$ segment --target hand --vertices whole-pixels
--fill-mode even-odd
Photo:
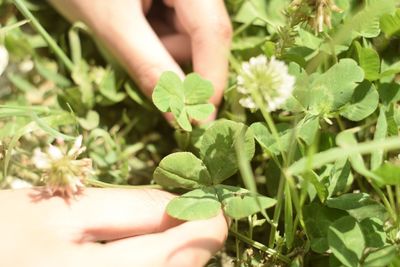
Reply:
[[[174,71],[183,78],[184,74],[177,62],[185,62],[192,58],[194,70],[214,84],[215,92],[211,102],[218,106],[222,99],[228,73],[228,57],[232,31],[230,21],[225,8],[223,0],[163,0],[166,6],[161,12],[153,11],[148,20],[144,14],[149,11],[152,0],[115,0],[111,2],[107,0],[88,1],[76,0],[49,0],[59,11],[72,21],[80,20],[87,24],[93,31],[100,41],[104,43],[119,61],[124,65],[128,72],[137,82],[147,96],[151,96],[154,87],[161,73],[167,70]]]
[[[136,190],[92,189],[88,188],[80,195],[68,202],[60,197],[52,197],[48,199],[34,198],[39,193],[34,190],[8,190],[0,191],[0,212],[1,216],[0,225],[0,266],[38,267],[67,266],[114,266],[118,267],[129,266],[203,266],[209,259],[223,244],[227,234],[227,225],[222,213],[218,216],[208,220],[187,222],[183,223],[168,216],[165,212],[166,205],[174,196],[163,191],[153,190]],[[109,241],[104,244],[95,241]]]

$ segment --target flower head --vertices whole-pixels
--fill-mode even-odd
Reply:
[[[334,0],[293,0],[290,6],[296,10],[301,10],[300,7],[301,6],[309,7],[314,14],[309,17],[309,23],[314,29],[316,33],[323,32],[325,24],[328,28],[332,28],[331,19],[332,12],[341,13],[344,11],[336,5]]]
[[[276,111],[285,102],[292,93],[295,82],[295,78],[288,74],[288,68],[284,62],[277,60],[273,57],[269,60],[263,55],[251,58],[249,61],[242,64],[242,70],[240,74],[237,78],[238,90],[243,96],[239,102],[242,106],[252,109],[257,109],[256,101],[253,99],[255,93],[259,95],[266,104],[269,111]]]
[[[43,171],[43,181],[45,182],[47,191],[52,195],[59,193],[64,196],[71,197],[82,189],[84,188],[84,181],[92,172],[92,160],[88,158],[78,159],[77,158],[80,154],[84,152],[86,148],[82,146],[82,136],[79,136],[69,151],[66,151],[65,147],[59,147],[51,145],[47,148],[47,153],[42,152],[39,148],[34,150],[33,162],[36,167],[37,168]]]

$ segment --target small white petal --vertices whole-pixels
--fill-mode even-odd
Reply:
[[[4,46],[0,46],[0,75],[4,72],[8,64],[9,60],[9,54],[7,50]]]
[[[63,153],[62,152],[58,147],[51,145],[49,145],[48,149],[48,153],[52,160],[59,160],[64,157]]]
[[[51,161],[48,155],[44,153],[38,148],[34,150],[34,154],[32,160],[33,164],[39,169],[49,169],[51,166]]]
[[[80,147],[82,146],[83,136],[81,135],[79,135],[76,139],[73,146],[72,147],[69,151],[68,154],[68,156],[73,156],[77,157],[79,154],[83,153],[86,149],[86,147]]]
[[[34,68],[34,64],[32,60],[31,59],[27,59],[27,60],[22,61],[19,65],[18,67],[21,72],[26,73],[30,71]]]
[[[254,109],[258,107],[257,106],[251,97],[246,97],[248,98],[243,98],[239,100],[239,102],[242,106],[250,109]]]

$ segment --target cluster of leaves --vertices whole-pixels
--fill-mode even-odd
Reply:
[[[205,219],[217,215],[222,207],[226,215],[232,218],[237,219],[245,218],[257,212],[273,206],[276,201],[267,197],[255,194],[245,189],[233,186],[221,185],[223,181],[230,177],[238,171],[238,161],[236,153],[235,144],[241,136],[244,130],[245,156],[249,160],[254,156],[254,139],[251,133],[244,124],[226,120],[222,120],[216,122],[205,131],[198,143],[198,153],[200,158],[189,152],[177,152],[169,155],[162,160],[154,173],[154,178],[157,183],[167,188],[176,187],[193,190],[177,198],[170,202],[167,208],[167,212],[174,217],[185,220]]]
[[[297,10],[290,9],[291,0],[225,0],[235,29],[230,60],[230,83],[219,112],[219,120],[204,126],[198,126],[191,123],[206,119],[215,109],[207,100],[213,93],[212,84],[193,72],[182,81],[176,74],[169,72],[162,75],[154,91],[153,102],[160,111],[172,113],[176,122],[175,136],[161,115],[136,89],[134,85],[103,50],[97,47],[82,24],[69,25],[61,20],[57,26],[51,16],[58,16],[46,4],[35,1],[22,1],[35,16],[30,19],[36,30],[38,24],[51,33],[52,40],[60,48],[56,60],[50,52],[53,48],[42,32],[36,33],[18,13],[10,1],[0,1],[1,23],[7,27],[1,29],[2,41],[10,53],[11,62],[1,81],[0,132],[0,158],[3,170],[0,179],[2,186],[9,186],[12,176],[40,184],[38,174],[29,172],[30,158],[33,148],[43,145],[58,137],[69,139],[79,131],[85,136],[88,156],[93,159],[97,171],[95,178],[117,184],[157,183],[165,188],[185,193],[169,203],[167,210],[170,215],[185,220],[203,219],[215,216],[221,209],[234,220],[226,250],[241,266],[398,266],[400,262],[400,168],[398,156],[400,148],[400,112],[399,55],[400,12],[397,0],[335,0],[336,5],[344,12],[330,14],[332,27],[317,34],[307,22],[316,17],[308,5],[319,1],[296,1]],[[269,115],[261,105],[258,112],[251,113],[238,104],[240,96],[235,87],[241,63],[261,53],[285,61],[296,81],[293,93],[280,110]],[[27,62],[34,67],[26,70]],[[253,249],[249,258],[248,247]]]
[[[226,104],[222,114],[245,123],[256,120],[247,131],[248,135],[243,145],[244,151],[234,150],[236,141],[225,134],[228,122],[238,124],[231,121],[217,121],[206,129],[199,140],[195,139],[186,149],[195,153],[185,152],[173,153],[162,160],[154,175],[155,181],[164,186],[195,189],[172,201],[168,207],[169,214],[182,219],[197,219],[215,215],[221,204],[226,214],[236,220],[266,209],[261,196],[249,191],[253,199],[251,203],[233,193],[227,195],[238,198],[233,204],[221,195],[226,185],[217,185],[233,175],[233,171],[221,179],[213,170],[213,164],[223,169],[237,168],[241,152],[245,155],[241,160],[250,161],[248,152],[252,147],[248,140],[251,134],[261,147],[260,164],[268,166],[262,171],[267,180],[267,187],[277,186],[274,191],[277,202],[268,243],[282,253],[301,249],[293,264],[313,264],[325,262],[331,266],[395,266],[398,262],[399,205],[392,192],[400,192],[399,164],[389,160],[397,155],[385,152],[400,149],[399,129],[400,121],[400,109],[397,103],[400,98],[400,87],[397,81],[398,65],[391,45],[398,42],[393,38],[400,30],[394,1],[369,1],[362,7],[355,1],[337,1],[338,6],[346,12],[332,15],[333,29],[326,29],[321,35],[316,35],[310,26],[290,17],[271,15],[271,11],[278,6],[282,10],[289,5],[288,1],[231,1],[230,8],[234,10],[233,21],[238,24],[233,46],[232,73],[239,72],[239,62],[261,53],[279,57],[287,62],[290,72],[297,80],[294,92],[274,119],[277,135],[269,124],[259,119],[263,113],[249,114],[237,105],[238,93],[234,90],[228,91],[225,96]],[[273,223],[281,218],[280,209],[284,204],[282,230],[285,247],[279,249],[276,228]],[[209,151],[209,135],[219,135],[224,138],[222,143],[213,137],[212,145],[221,151],[221,158]],[[296,233],[300,224],[309,241],[303,242]],[[245,185],[251,185],[251,181],[246,181],[245,166],[241,170]],[[310,251],[327,257],[313,257]],[[289,10],[287,16],[300,15]],[[172,111],[174,103],[169,101],[169,107]],[[233,156],[232,161],[227,158],[228,154]],[[300,23],[293,26],[293,21]]]
[[[31,166],[30,157],[34,147],[45,146],[56,138],[71,139],[80,132],[85,136],[88,156],[92,158],[96,168],[95,178],[117,184],[136,184],[149,183],[156,164],[162,155],[171,149],[167,142],[162,142],[161,137],[166,125],[150,103],[105,52],[93,42],[84,24],[78,23],[71,26],[45,2],[31,1],[23,1],[24,6],[33,13],[35,22],[50,32],[53,42],[57,41],[61,51],[69,51],[67,59],[70,64],[58,61],[52,52],[51,46],[43,35],[33,29],[29,23],[19,14],[12,1],[0,1],[1,25],[1,44],[7,48],[10,58],[6,73],[1,76],[0,138],[4,150],[2,158],[6,159],[0,178],[3,186],[9,184],[13,177],[23,178],[33,184],[41,184],[40,178]],[[8,164],[23,161],[23,165]],[[105,63],[104,58],[109,59],[110,63]],[[18,153],[13,149],[18,146]]]

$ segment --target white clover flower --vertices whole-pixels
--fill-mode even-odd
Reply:
[[[243,96],[240,100],[239,103],[244,107],[255,110],[259,108],[253,98],[252,94],[257,92],[267,105],[267,111],[274,111],[280,108],[283,103],[287,100],[292,93],[295,82],[295,78],[288,74],[288,68],[284,62],[277,60],[273,56],[269,61],[264,55],[260,55],[252,58],[247,62],[243,62],[241,72],[237,78],[237,88],[239,93],[243,94]]]
[[[9,60],[9,54],[7,50],[4,46],[0,45],[0,76],[4,72],[8,64]]]
[[[69,198],[84,188],[84,181],[92,172],[92,159],[86,158],[77,160],[78,156],[85,151],[86,147],[82,147],[82,136],[79,136],[72,147],[68,152],[64,151],[56,146],[50,145],[47,150],[47,153],[42,152],[39,148],[34,150],[33,162],[36,167],[37,168],[43,171],[43,181],[45,182],[47,191],[52,195],[59,193],[64,196]]]

